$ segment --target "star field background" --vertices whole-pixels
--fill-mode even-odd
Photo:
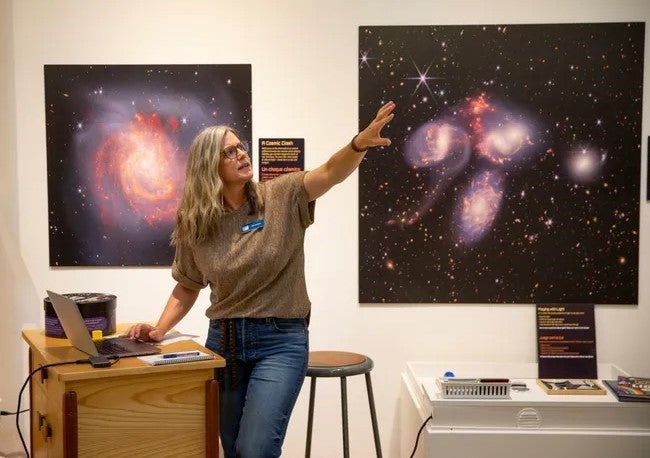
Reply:
[[[236,129],[243,139],[251,139],[251,65],[44,65],[45,85],[49,220],[50,266],[169,266],[173,260],[174,250],[169,244],[177,206],[182,192],[188,148],[195,136],[204,126],[226,124]]]
[[[644,23],[430,26],[362,26],[359,30],[360,128],[365,127],[381,104],[392,99],[397,105],[395,119],[384,129],[393,146],[369,153],[361,164],[359,181],[360,271],[359,301],[363,303],[570,303],[630,304],[638,301],[638,245],[641,149],[641,118],[644,39]]]

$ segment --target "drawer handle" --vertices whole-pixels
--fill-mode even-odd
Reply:
[[[41,432],[44,439],[46,439],[52,437],[52,430],[51,426],[47,421],[46,416],[37,411],[38,419],[38,428]]]

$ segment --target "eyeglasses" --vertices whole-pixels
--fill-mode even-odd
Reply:
[[[237,158],[238,152],[241,150],[248,154],[249,148],[248,142],[240,142],[240,143],[226,147],[221,152],[222,155],[229,159],[233,159]]]

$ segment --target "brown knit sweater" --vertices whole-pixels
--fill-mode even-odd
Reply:
[[[306,228],[313,223],[315,202],[308,203],[303,181],[305,172],[297,172],[284,175],[258,185],[263,198],[263,209],[257,214],[249,215],[250,208],[248,203],[222,216],[216,236],[207,241],[192,247],[177,245],[171,274],[175,280],[188,288],[198,290],[209,285],[211,289],[210,305],[206,312],[207,318],[216,319],[244,317],[259,318],[273,317],[284,318],[305,318],[310,312],[310,302],[306,288],[304,270],[304,236]],[[259,219],[265,220],[263,228],[244,233],[241,227]]]

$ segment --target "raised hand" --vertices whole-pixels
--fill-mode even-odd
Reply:
[[[394,115],[393,111],[396,106],[394,102],[390,101],[379,109],[375,117],[367,127],[360,132],[354,139],[354,145],[357,149],[364,150],[370,147],[381,146],[388,146],[392,143],[390,139],[382,137],[381,134],[383,127],[393,119]]]

